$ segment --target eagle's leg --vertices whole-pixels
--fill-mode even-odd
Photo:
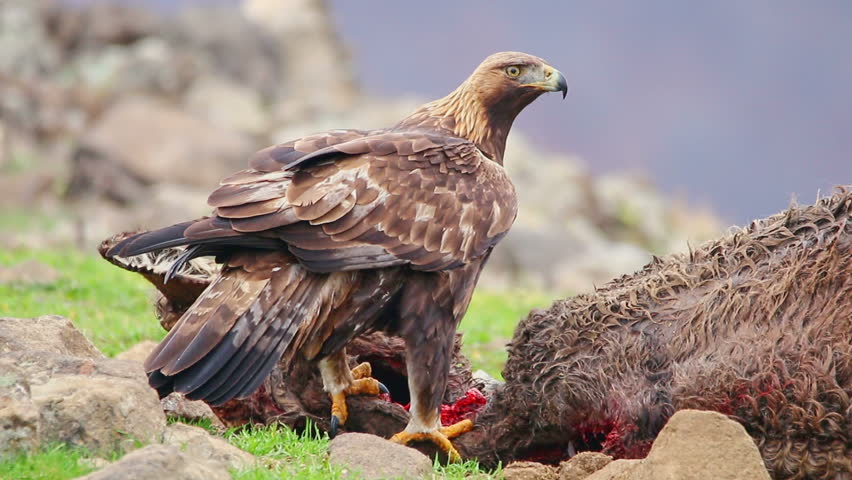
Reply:
[[[334,438],[339,427],[345,424],[348,417],[348,409],[346,403],[346,395],[378,395],[389,392],[382,383],[371,377],[371,365],[365,362],[350,370],[347,365],[345,349],[330,355],[319,361],[319,367],[323,382],[324,389],[329,395],[332,401],[329,436]]]
[[[407,344],[406,357],[409,390],[411,395],[410,411],[411,417],[405,429],[392,437],[391,441],[404,444],[414,441],[431,441],[446,453],[450,461],[461,461],[461,456],[449,440],[473,429],[473,421],[465,420],[443,428],[440,418],[440,407],[446,387],[449,374],[455,331],[455,322],[448,319],[443,325],[434,325],[435,329],[418,335],[405,335]]]

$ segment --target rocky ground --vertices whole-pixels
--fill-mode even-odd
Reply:
[[[4,191],[0,226],[11,224],[14,234],[2,236],[2,246],[73,244],[89,250],[106,237],[121,230],[156,227],[209,213],[204,200],[221,178],[244,166],[247,155],[267,145],[332,128],[371,128],[391,125],[410,112],[422,100],[369,98],[357,86],[350,55],[336,33],[323,0],[245,0],[238,8],[202,8],[167,17],[117,3],[73,8],[58,0],[0,1],[0,190]],[[687,208],[657,192],[652,185],[632,175],[592,176],[577,158],[540,151],[516,131],[509,139],[506,165],[520,193],[520,212],[514,228],[493,255],[482,283],[493,286],[523,286],[563,292],[579,292],[642,266],[655,253],[682,251],[719,233],[720,223],[706,211]]]
[[[114,358],[105,358],[69,320],[55,315],[28,319],[0,318],[0,456],[38,449],[42,445],[57,443],[83,447],[94,453],[128,452],[113,463],[101,457],[88,460],[97,470],[81,479],[208,480],[232,478],[230,473],[263,465],[263,461],[204,429],[174,421],[206,418],[217,421],[208,406],[173,396],[160,400],[148,386],[139,361],[153,345],[145,342]],[[618,460],[593,452],[580,453],[557,467],[531,462],[516,462],[505,467],[500,475],[509,480],[543,479],[566,480],[769,479],[756,447],[741,425],[718,413],[685,410],[675,414],[656,440],[648,456],[642,460]],[[348,433],[337,437],[329,444],[329,461],[348,478],[439,478],[430,459],[419,452],[368,434]]]

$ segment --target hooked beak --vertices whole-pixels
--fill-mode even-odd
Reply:
[[[567,95],[568,87],[566,78],[561,72],[550,66],[545,66],[544,71],[544,76],[545,80],[541,82],[531,83],[527,85],[549,92],[561,91],[563,95],[563,100]]]

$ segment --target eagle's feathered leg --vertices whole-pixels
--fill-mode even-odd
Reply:
[[[431,345],[408,345],[407,366],[409,389],[411,393],[411,400],[410,409],[411,417],[405,429],[392,437],[391,441],[404,444],[414,441],[430,441],[439,447],[452,462],[461,460],[459,453],[449,440],[473,429],[473,422],[467,419],[446,427],[442,427],[440,419],[440,403],[444,393],[449,372],[449,362],[444,366],[438,364],[436,370],[420,368],[416,362],[423,361],[435,347],[439,347],[435,342]],[[433,362],[440,359],[432,357]]]
[[[400,335],[406,340],[406,362],[410,395],[410,420],[405,429],[392,437],[392,441],[403,444],[415,441],[431,441],[447,454],[450,461],[458,461],[462,458],[449,440],[469,430],[474,426],[469,419],[447,427],[441,427],[440,408],[446,388],[453,352],[456,328],[460,317],[454,310],[455,298],[451,292],[454,285],[447,277],[436,275],[423,275],[418,278],[409,280],[400,305]]]
[[[319,367],[323,383],[324,389],[329,395],[332,401],[329,436],[333,438],[336,434],[339,427],[345,424],[348,417],[348,409],[346,403],[346,395],[372,395],[376,396],[382,393],[388,393],[388,389],[379,381],[371,377],[371,365],[366,362],[360,364],[351,370],[347,366],[345,349],[341,349],[319,361]]]

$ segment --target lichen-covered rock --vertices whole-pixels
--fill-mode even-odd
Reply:
[[[171,445],[150,445],[128,454],[116,462],[112,463],[101,470],[92,473],[77,480],[228,480],[232,479],[225,464],[218,461],[199,458],[188,452],[183,452],[179,447]]]
[[[503,471],[504,479],[507,480],[558,480],[558,475],[557,470],[553,467],[536,462],[521,461],[509,464]]]
[[[329,459],[331,464],[342,467],[348,472],[358,472],[359,478],[368,479],[402,478],[409,479],[428,478],[432,472],[432,463],[428,457],[416,450],[390,441],[374,435],[359,433],[345,433],[338,436],[331,441],[329,447]]]
[[[179,447],[181,451],[193,457],[209,459],[226,464],[233,469],[245,469],[257,465],[256,457],[230,444],[222,438],[210,435],[205,429],[175,422],[167,427],[163,436],[163,444]]]
[[[583,480],[593,473],[603,468],[613,461],[612,457],[598,452],[586,451],[588,452],[580,452],[569,460],[561,462],[559,468],[559,480]]]

